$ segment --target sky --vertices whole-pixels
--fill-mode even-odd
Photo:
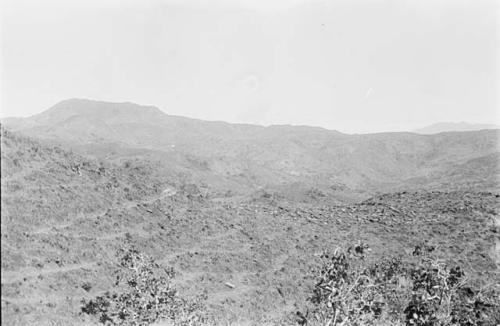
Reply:
[[[77,98],[155,105],[168,114],[211,120],[267,125],[274,124],[310,125],[352,133],[411,130],[441,121],[466,121],[472,123],[500,123],[499,54],[500,8],[497,1],[469,0],[337,0],[81,0],[2,0],[1,5],[1,99],[0,116],[30,116],[46,110],[61,100]]]

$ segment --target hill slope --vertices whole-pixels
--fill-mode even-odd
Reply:
[[[183,183],[183,176],[164,174],[162,166],[148,161],[133,161],[120,165],[103,162],[33,140],[2,129],[2,204],[2,325],[88,325],[97,323],[81,314],[81,300],[93,298],[113,289],[117,261],[114,253],[127,236],[141,251],[154,257],[162,267],[174,267],[177,272],[174,282],[182,296],[190,297],[206,291],[208,312],[217,324],[239,325],[292,324],[290,316],[302,307],[315,282],[308,270],[314,266],[315,258],[322,250],[362,240],[373,248],[375,259],[384,255],[411,252],[413,246],[425,240],[437,247],[440,257],[462,264],[468,271],[485,282],[498,279],[498,254],[495,250],[498,229],[493,224],[493,219],[498,217],[498,195],[486,192],[459,191],[451,192],[403,192],[378,196],[351,205],[324,205],[293,202],[265,192],[258,196],[229,201],[205,198],[196,185]]]
[[[186,171],[202,183],[212,185],[214,194],[218,196],[229,191],[235,194],[246,194],[262,188],[277,191],[299,183],[302,196],[316,187],[329,198],[338,199],[343,194],[350,198],[360,198],[375,192],[410,186],[439,188],[438,180],[442,180],[445,187],[451,186],[443,180],[452,168],[473,169],[476,160],[498,161],[500,130],[444,133],[435,135],[420,135],[408,133],[387,133],[363,135],[349,135],[320,128],[293,126],[273,126],[267,127],[203,121],[168,115],[156,108],[128,103],[112,103],[73,99],[61,102],[43,113],[24,119],[7,119],[5,123],[7,127],[25,134],[53,141],[82,153],[114,160],[133,157],[150,160],[159,160],[173,169]],[[491,189],[497,185],[497,178],[492,181],[491,176],[498,176],[498,164],[489,164],[487,170],[474,172],[477,179],[458,183],[464,186],[476,186],[482,189]]]

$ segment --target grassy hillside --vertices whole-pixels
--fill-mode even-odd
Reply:
[[[204,293],[208,317],[216,324],[242,325],[296,324],[295,311],[303,311],[316,281],[311,271],[323,250],[363,241],[373,249],[373,260],[390,255],[410,254],[415,245],[424,241],[436,247],[437,255],[444,260],[460,264],[480,285],[498,281],[500,262],[497,251],[499,199],[496,193],[471,191],[408,191],[382,195],[352,204],[337,204],[321,200],[323,194],[319,188],[307,190],[307,196],[315,201],[291,200],[294,189],[285,187],[272,192],[262,189],[251,196],[216,197],[205,194],[203,184],[193,184],[189,175],[175,173],[150,157],[132,153],[128,156],[117,155],[115,164],[103,162],[2,129],[2,323],[10,325],[94,325],[99,321],[82,312],[82,300],[90,300],[116,289],[115,283],[120,264],[115,252],[127,241],[155,259],[161,268],[173,267],[176,273],[172,280],[181,297],[190,299]],[[490,171],[487,163],[472,160],[449,171],[451,176],[464,170],[482,175],[479,166]],[[190,162],[199,172],[205,168],[202,163]],[[435,153],[435,159],[446,160],[447,154]],[[374,143],[381,142],[390,135],[378,135]],[[303,186],[296,198],[301,199],[307,187]]]
[[[116,206],[120,207],[144,198],[161,195],[161,191],[168,186],[165,176],[160,176],[152,163],[130,161],[121,166],[113,165],[100,161],[86,158],[58,147],[47,146],[31,139],[14,134],[2,128],[1,133],[2,149],[1,153],[2,171],[2,230],[2,268],[7,270],[17,266],[32,266],[39,263],[32,259],[42,252],[44,257],[61,255],[61,250],[48,250],[44,247],[32,246],[27,232],[34,232],[62,228],[84,217],[100,215]],[[10,241],[16,243],[15,248],[10,245]],[[23,247],[23,254],[16,248]],[[8,234],[8,238],[3,236]],[[34,250],[30,255],[30,250]]]
[[[408,133],[388,133],[364,135],[349,135],[320,128],[292,126],[273,126],[267,127],[211,122],[166,115],[157,108],[129,103],[113,103],[74,99],[61,102],[45,112],[26,119],[6,120],[7,126],[24,134],[40,137],[72,148],[77,152],[108,159],[121,159],[125,157],[160,161],[171,169],[185,172],[196,177],[199,181],[217,188],[214,192],[242,194],[246,195],[261,188],[278,189],[298,184],[304,188],[303,195],[313,188],[318,188],[332,200],[337,200],[348,192],[352,193],[351,199],[370,196],[374,191],[386,191],[407,186],[409,182],[418,187],[439,187],[438,179],[446,184],[445,176],[453,169],[473,169],[475,160],[498,160],[500,130],[490,130],[444,133],[436,135],[420,135]],[[487,170],[476,171],[475,180],[459,182],[461,186],[493,189],[498,185],[496,177],[492,182],[490,176],[498,174],[498,164],[487,164]],[[453,178],[461,178],[458,173]]]
[[[406,133],[388,133],[365,135],[348,135],[319,128],[283,126],[266,127],[210,122],[170,116],[153,107],[144,107],[129,103],[107,103],[82,100],[67,100],[39,115],[24,119],[6,120],[7,128],[1,127],[1,178],[2,322],[11,325],[88,325],[100,322],[88,313],[91,301],[125,291],[115,277],[122,274],[123,264],[117,254],[126,242],[155,260],[154,270],[167,271],[173,288],[178,289],[177,304],[200,300],[205,320],[228,325],[295,325],[298,311],[307,311],[310,304],[307,300],[316,283],[313,271],[322,252],[362,241],[372,248],[372,262],[387,257],[410,256],[415,246],[424,242],[436,248],[436,255],[444,261],[461,266],[478,286],[498,283],[500,266],[498,229],[499,197],[499,131],[489,130],[421,135]]]

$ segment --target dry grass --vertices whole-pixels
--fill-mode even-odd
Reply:
[[[161,266],[172,266],[178,273],[169,280],[182,297],[188,298],[207,292],[206,310],[217,325],[274,325],[286,322],[298,310],[302,311],[316,283],[316,276],[307,272],[315,265],[315,256],[325,248],[335,248],[359,239],[371,246],[372,254],[365,259],[370,264],[387,256],[411,254],[413,247],[423,239],[436,247],[436,256],[453,266],[460,265],[471,280],[479,284],[498,282],[498,265],[493,250],[498,238],[498,229],[492,222],[498,215],[499,198],[493,193],[470,191],[436,192],[422,191],[393,193],[374,197],[369,200],[348,205],[325,202],[310,204],[299,201],[288,201],[286,196],[274,195],[269,198],[229,198],[225,200],[212,200],[199,190],[203,185],[188,185],[189,179],[167,179],[156,164],[148,160],[119,164],[104,163],[10,133],[2,132],[2,322],[11,325],[87,325],[96,321],[81,315],[81,300],[90,300],[116,290],[114,273],[119,262],[115,254],[127,233],[131,235],[136,249],[153,258]],[[167,197],[162,196],[164,188],[174,188],[178,193]],[[404,311],[405,305],[400,304],[398,312]]]

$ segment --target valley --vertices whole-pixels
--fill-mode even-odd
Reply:
[[[177,272],[171,281],[183,297],[190,298],[205,293],[208,318],[216,325],[297,325],[296,311],[305,311],[315,280],[311,271],[322,251],[362,241],[371,247],[373,261],[389,256],[410,256],[415,246],[424,243],[435,246],[440,259],[462,266],[477,283],[498,283],[500,279],[499,230],[499,130],[488,130],[422,135],[403,133],[352,135],[312,127],[235,125],[169,116],[152,107],[69,99],[39,115],[29,118],[2,121],[2,221],[2,323],[10,325],[87,325],[99,322],[82,312],[82,302],[112,290],[118,261],[116,251],[129,240],[142,252],[152,257],[164,268],[171,267]]]

